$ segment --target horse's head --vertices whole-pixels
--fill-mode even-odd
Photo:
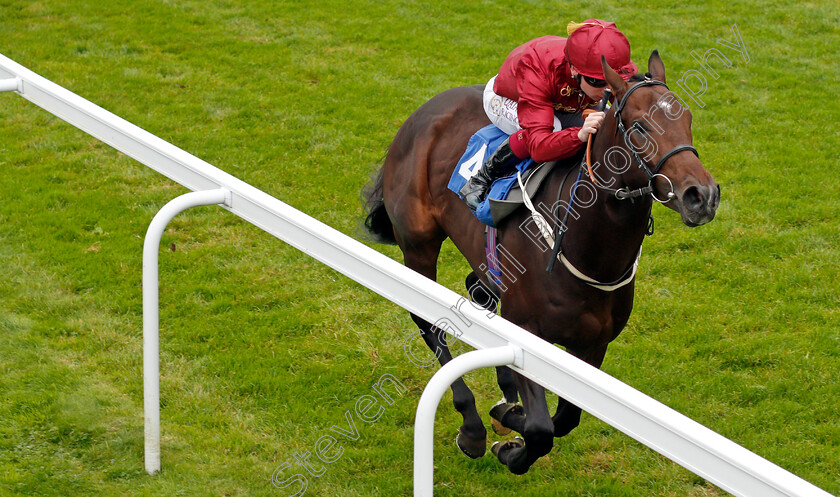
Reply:
[[[711,175],[703,166],[696,151],[692,146],[691,121],[691,112],[680,104],[676,97],[665,85],[665,67],[657,51],[653,51],[648,62],[648,74],[632,78],[628,83],[601,58],[606,80],[615,95],[614,111],[617,123],[618,142],[629,154],[635,167],[630,167],[626,174],[635,176],[645,174],[653,190],[654,198],[681,214],[683,222],[688,226],[698,226],[709,222],[714,218],[720,199],[720,188]],[[627,169],[628,164],[621,168]]]

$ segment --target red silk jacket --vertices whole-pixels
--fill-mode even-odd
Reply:
[[[579,127],[573,127],[554,132],[554,111],[576,113],[596,104],[584,94],[571,74],[570,67],[565,57],[566,38],[555,36],[544,36],[530,41],[514,49],[505,60],[494,83],[495,93],[518,102],[517,110],[520,127],[527,131],[527,147],[531,157],[538,162],[556,160],[572,156],[584,145],[578,138]]]

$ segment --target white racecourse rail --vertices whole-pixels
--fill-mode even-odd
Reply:
[[[434,413],[443,392],[455,378],[474,368],[504,363],[607,423],[734,495],[760,497],[783,496],[831,496],[822,490],[597,369],[581,361],[499,317],[490,318],[485,310],[464,303],[463,297],[418,274],[399,263],[65,89],[49,81],[0,54],[0,91],[15,93],[193,191],[218,191],[197,203],[219,201],[222,207],[358,282],[404,308],[433,323],[442,318],[465,324],[458,339],[478,350],[462,354],[435,375],[420,400],[415,431],[415,496],[432,495],[432,431]],[[157,382],[156,368],[145,370],[148,381]],[[160,433],[150,435],[147,409],[147,443]]]

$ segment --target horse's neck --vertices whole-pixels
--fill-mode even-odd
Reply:
[[[585,172],[579,185],[574,206],[577,219],[569,219],[564,243],[564,252],[584,273],[596,279],[611,280],[619,277],[634,260],[637,255],[647,229],[652,200],[647,196],[633,200],[619,200],[608,193],[595,187]],[[638,188],[640,180],[637,176],[636,166],[632,165],[623,176],[609,171],[604,160],[605,151],[617,144],[606,134],[593,144],[592,162],[601,164],[595,181],[605,180],[611,189],[625,187]],[[568,198],[572,185],[566,185],[564,198]]]

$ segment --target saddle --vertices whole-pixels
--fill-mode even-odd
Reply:
[[[494,228],[506,217],[524,203],[522,192],[516,175],[521,174],[522,182],[529,197],[533,197],[539,189],[543,181],[557,162],[537,163],[531,159],[526,159],[517,164],[515,173],[494,181],[486,199],[478,207],[475,212],[476,217],[483,223]],[[459,161],[448,184],[448,188],[460,196],[460,191],[469,179],[484,163],[486,158],[509,136],[492,123],[478,131],[470,138],[465,152]]]

